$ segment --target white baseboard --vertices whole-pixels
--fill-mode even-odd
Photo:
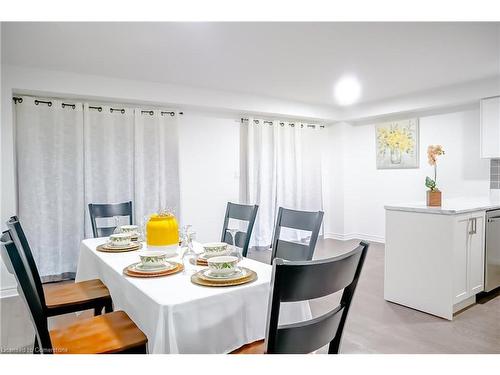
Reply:
[[[0,299],[3,298],[13,297],[18,296],[18,294],[17,287],[11,287],[9,288],[1,289],[0,292]]]
[[[354,239],[367,241],[381,243],[385,243],[385,238],[381,236],[372,235],[357,233],[353,233],[343,234],[328,232],[330,233],[324,233],[324,238],[331,239],[342,240],[340,241],[354,240]]]

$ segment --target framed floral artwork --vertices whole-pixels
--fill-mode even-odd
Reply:
[[[417,118],[410,119],[380,123],[375,126],[376,134],[376,161],[377,169],[394,169],[419,168],[419,123]]]

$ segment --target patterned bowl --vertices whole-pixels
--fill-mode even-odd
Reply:
[[[167,262],[167,253],[162,251],[145,251],[139,254],[143,267],[148,268],[155,268],[159,267],[163,265]]]
[[[130,245],[131,241],[131,237],[130,233],[118,233],[114,234],[109,235],[109,244],[113,246],[126,246]]]
[[[203,244],[204,252],[209,255],[209,254],[214,253],[221,253],[226,251],[228,246],[227,243],[221,242],[214,242],[210,243],[207,243]]]
[[[236,271],[236,267],[239,261],[238,257],[232,256],[218,256],[216,257],[212,257],[207,260],[209,269],[213,273],[217,275],[224,275],[233,273]]]
[[[139,229],[137,225],[124,225],[120,226],[121,233],[130,233],[132,237],[137,237],[138,235],[138,231]]]

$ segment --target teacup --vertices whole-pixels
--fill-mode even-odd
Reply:
[[[211,243],[207,243],[203,244],[203,246],[204,252],[207,258],[218,256],[221,256],[227,254],[227,244],[222,242],[213,242]]]
[[[130,233],[132,237],[137,237],[138,235],[138,226],[136,225],[122,225],[120,228],[122,233]]]
[[[167,262],[167,253],[162,251],[145,251],[140,254],[139,255],[141,260],[141,264],[146,268],[155,268],[159,267],[163,265]]]
[[[220,275],[226,275],[234,273],[237,270],[236,267],[239,261],[238,257],[232,256],[218,256],[216,257],[212,257],[207,260],[209,269],[213,274]]]
[[[111,234],[109,237],[109,243],[113,246],[126,246],[130,245],[131,241],[131,237],[132,237],[130,233],[117,233],[115,234]]]

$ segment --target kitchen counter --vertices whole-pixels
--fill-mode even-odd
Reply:
[[[478,211],[483,211],[500,208],[500,199],[491,197],[480,197],[476,198],[459,198],[443,199],[442,206],[440,207],[428,207],[424,201],[390,205],[385,206],[385,210],[412,212],[434,214],[449,215],[453,215],[473,212]]]
[[[443,207],[428,207],[422,202],[386,206],[385,214],[386,218],[385,270],[384,277],[384,298],[389,301],[447,319],[452,320],[455,313],[475,303],[476,295],[484,290],[485,229],[486,211],[491,209],[500,208],[500,199],[480,198],[462,198],[443,200]]]

